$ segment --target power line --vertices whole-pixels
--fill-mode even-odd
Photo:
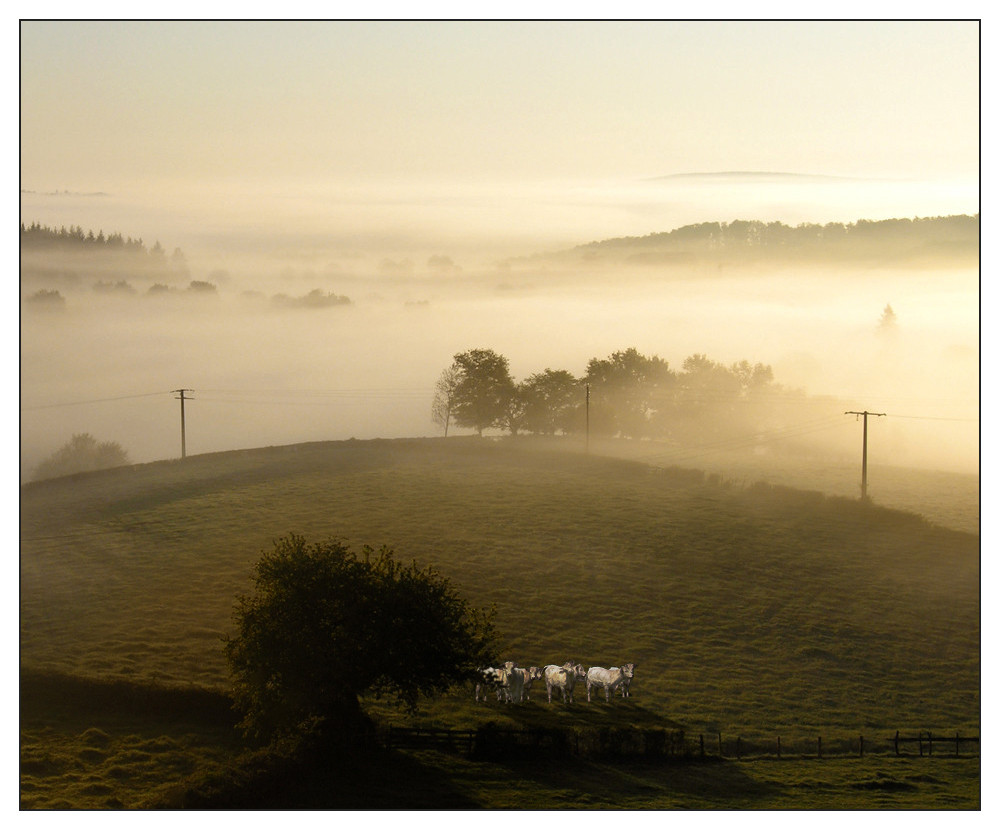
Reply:
[[[181,436],[181,459],[186,458],[186,440],[185,417],[185,401],[188,399],[184,396],[186,392],[192,392],[195,390],[182,388],[172,391],[179,394],[179,398],[175,398],[180,401]]]
[[[940,421],[962,422],[971,423],[977,423],[981,420],[978,418],[965,418],[943,417],[926,416],[904,415],[900,415],[892,413],[888,413],[886,417],[895,418]]]
[[[156,392],[139,394],[88,400],[67,402],[20,407],[20,411],[30,411],[42,409],[75,406],[117,401],[157,396],[168,394],[170,393],[167,391]]]
[[[863,446],[862,469],[861,496],[862,502],[867,501],[867,450],[868,428],[868,418],[870,415],[876,417],[885,417],[887,413],[880,413],[865,411],[848,411],[843,414],[853,414],[863,417]]]

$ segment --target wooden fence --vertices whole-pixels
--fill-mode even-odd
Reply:
[[[802,758],[863,757],[867,754],[932,757],[974,757],[979,755],[979,736],[945,735],[919,731],[916,736],[906,736],[897,731],[893,737],[869,739],[862,735],[848,737],[783,739],[779,735],[772,739],[734,737],[724,738],[720,732],[710,736],[699,735],[697,741],[689,739],[680,730],[624,728],[562,729],[554,728],[510,728],[487,724],[474,730],[391,726],[382,733],[385,748],[431,749],[454,752],[480,759],[520,759],[574,755],[583,757],[658,760],[709,758],[743,760],[770,758]]]
[[[390,726],[386,734],[385,743],[387,748],[417,748],[424,749],[428,748],[442,750],[459,751],[472,756],[475,743],[476,732],[472,730],[455,730],[439,728],[414,728]]]
[[[947,751],[953,744],[954,748],[954,753],[946,753],[959,758],[962,744],[975,744],[975,754],[978,754],[979,736],[968,736],[964,737],[957,733],[953,736],[932,736],[931,732],[919,732],[916,737],[904,737],[897,731],[893,740],[894,748],[896,756],[903,754],[899,744],[917,744],[919,755],[923,757],[925,746],[928,756],[932,756],[935,743]],[[938,755],[942,754],[940,749]]]
[[[788,740],[778,736],[771,739],[759,738],[745,739],[741,736],[726,738],[720,733],[707,737],[700,734],[696,753],[701,757],[733,758],[737,760],[766,757],[780,758],[785,757],[863,757],[867,754],[887,754],[891,752],[898,756],[913,755],[913,750],[907,751],[907,745],[916,744],[917,754],[930,757],[934,755],[934,746],[938,746],[938,756],[959,757],[979,754],[979,737],[959,734],[934,736],[929,732],[919,731],[916,736],[904,736],[898,730],[893,737],[869,739],[863,735],[826,739],[822,737]]]
[[[634,758],[659,759],[684,757],[690,753],[683,732],[662,729],[600,728],[577,730],[554,728],[509,728],[487,723],[475,730],[459,730],[428,728],[389,727],[383,735],[386,748],[417,748],[460,752],[470,757],[489,759],[547,757],[572,755],[607,758]]]

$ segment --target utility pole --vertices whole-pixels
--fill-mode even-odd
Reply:
[[[886,413],[874,413],[866,411],[859,412],[855,411],[849,411],[844,414],[854,414],[857,416],[863,416],[863,446],[862,469],[861,497],[862,501],[867,501],[867,446],[868,424],[868,416],[884,417]]]
[[[192,400],[189,398],[185,398],[185,393],[195,391],[190,389],[180,389],[172,391],[179,393],[180,397],[174,399],[179,399],[181,403],[180,409],[181,421],[181,441],[182,459],[186,458],[186,440],[185,417],[185,407],[184,409],[185,400]]]
[[[590,422],[590,384],[589,381],[586,385],[586,414],[585,437],[585,452],[589,454],[589,444]]]

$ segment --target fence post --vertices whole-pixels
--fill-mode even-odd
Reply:
[[[924,747],[923,740],[923,733],[918,730],[918,743],[919,753],[922,758],[923,756],[923,751]]]
[[[719,754],[720,758],[724,758],[723,747],[723,742],[721,732],[718,735]]]
[[[704,735],[700,734],[700,755],[703,759],[705,756],[705,752]]]
[[[933,747],[932,737],[930,731],[928,731],[928,756],[932,756],[932,745]]]
[[[894,744],[895,752],[896,756],[899,756],[899,731],[897,730],[895,735]]]
[[[779,735],[777,738],[777,756],[779,760],[781,757],[781,739]]]
[[[955,742],[956,746],[955,755],[957,757],[959,757],[959,740],[960,740],[958,731],[957,733],[956,731]]]

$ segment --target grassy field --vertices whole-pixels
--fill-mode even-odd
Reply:
[[[629,461],[560,451],[539,443],[451,439],[321,443],[202,456],[26,485],[21,490],[21,673],[41,686],[100,682],[209,695],[225,692],[228,678],[219,640],[228,629],[235,594],[248,589],[250,567],[272,540],[293,530],[311,539],[339,537],[356,546],[389,544],[400,558],[435,565],[476,605],[496,605],[508,657],[525,666],[576,659],[589,666],[635,661],[634,696],[617,717],[656,717],[698,733],[789,741],[864,734],[871,742],[918,731],[980,734],[979,536],[960,530],[977,507],[965,501],[932,523],[920,516],[823,493]],[[397,757],[478,806],[499,806],[511,781],[523,779],[532,806],[565,806],[589,792],[577,806],[750,807],[921,805],[978,807],[978,760],[959,760],[865,759],[737,762],[635,773],[637,784],[593,787],[581,761],[575,785],[552,770],[518,771],[430,752]],[[59,705],[22,689],[22,807],[135,806],[195,773],[229,762],[238,749],[220,718],[186,720],[178,712],[121,714],[113,707],[90,711],[79,702],[91,694],[63,696]],[[608,718],[604,703],[578,702],[572,712],[534,699],[519,714],[473,703],[470,692],[460,690],[424,704],[414,718],[373,700],[366,706],[381,722],[470,727],[495,718]],[[910,482],[912,500],[940,503],[931,475]],[[746,798],[727,797],[733,775],[749,779]]]

